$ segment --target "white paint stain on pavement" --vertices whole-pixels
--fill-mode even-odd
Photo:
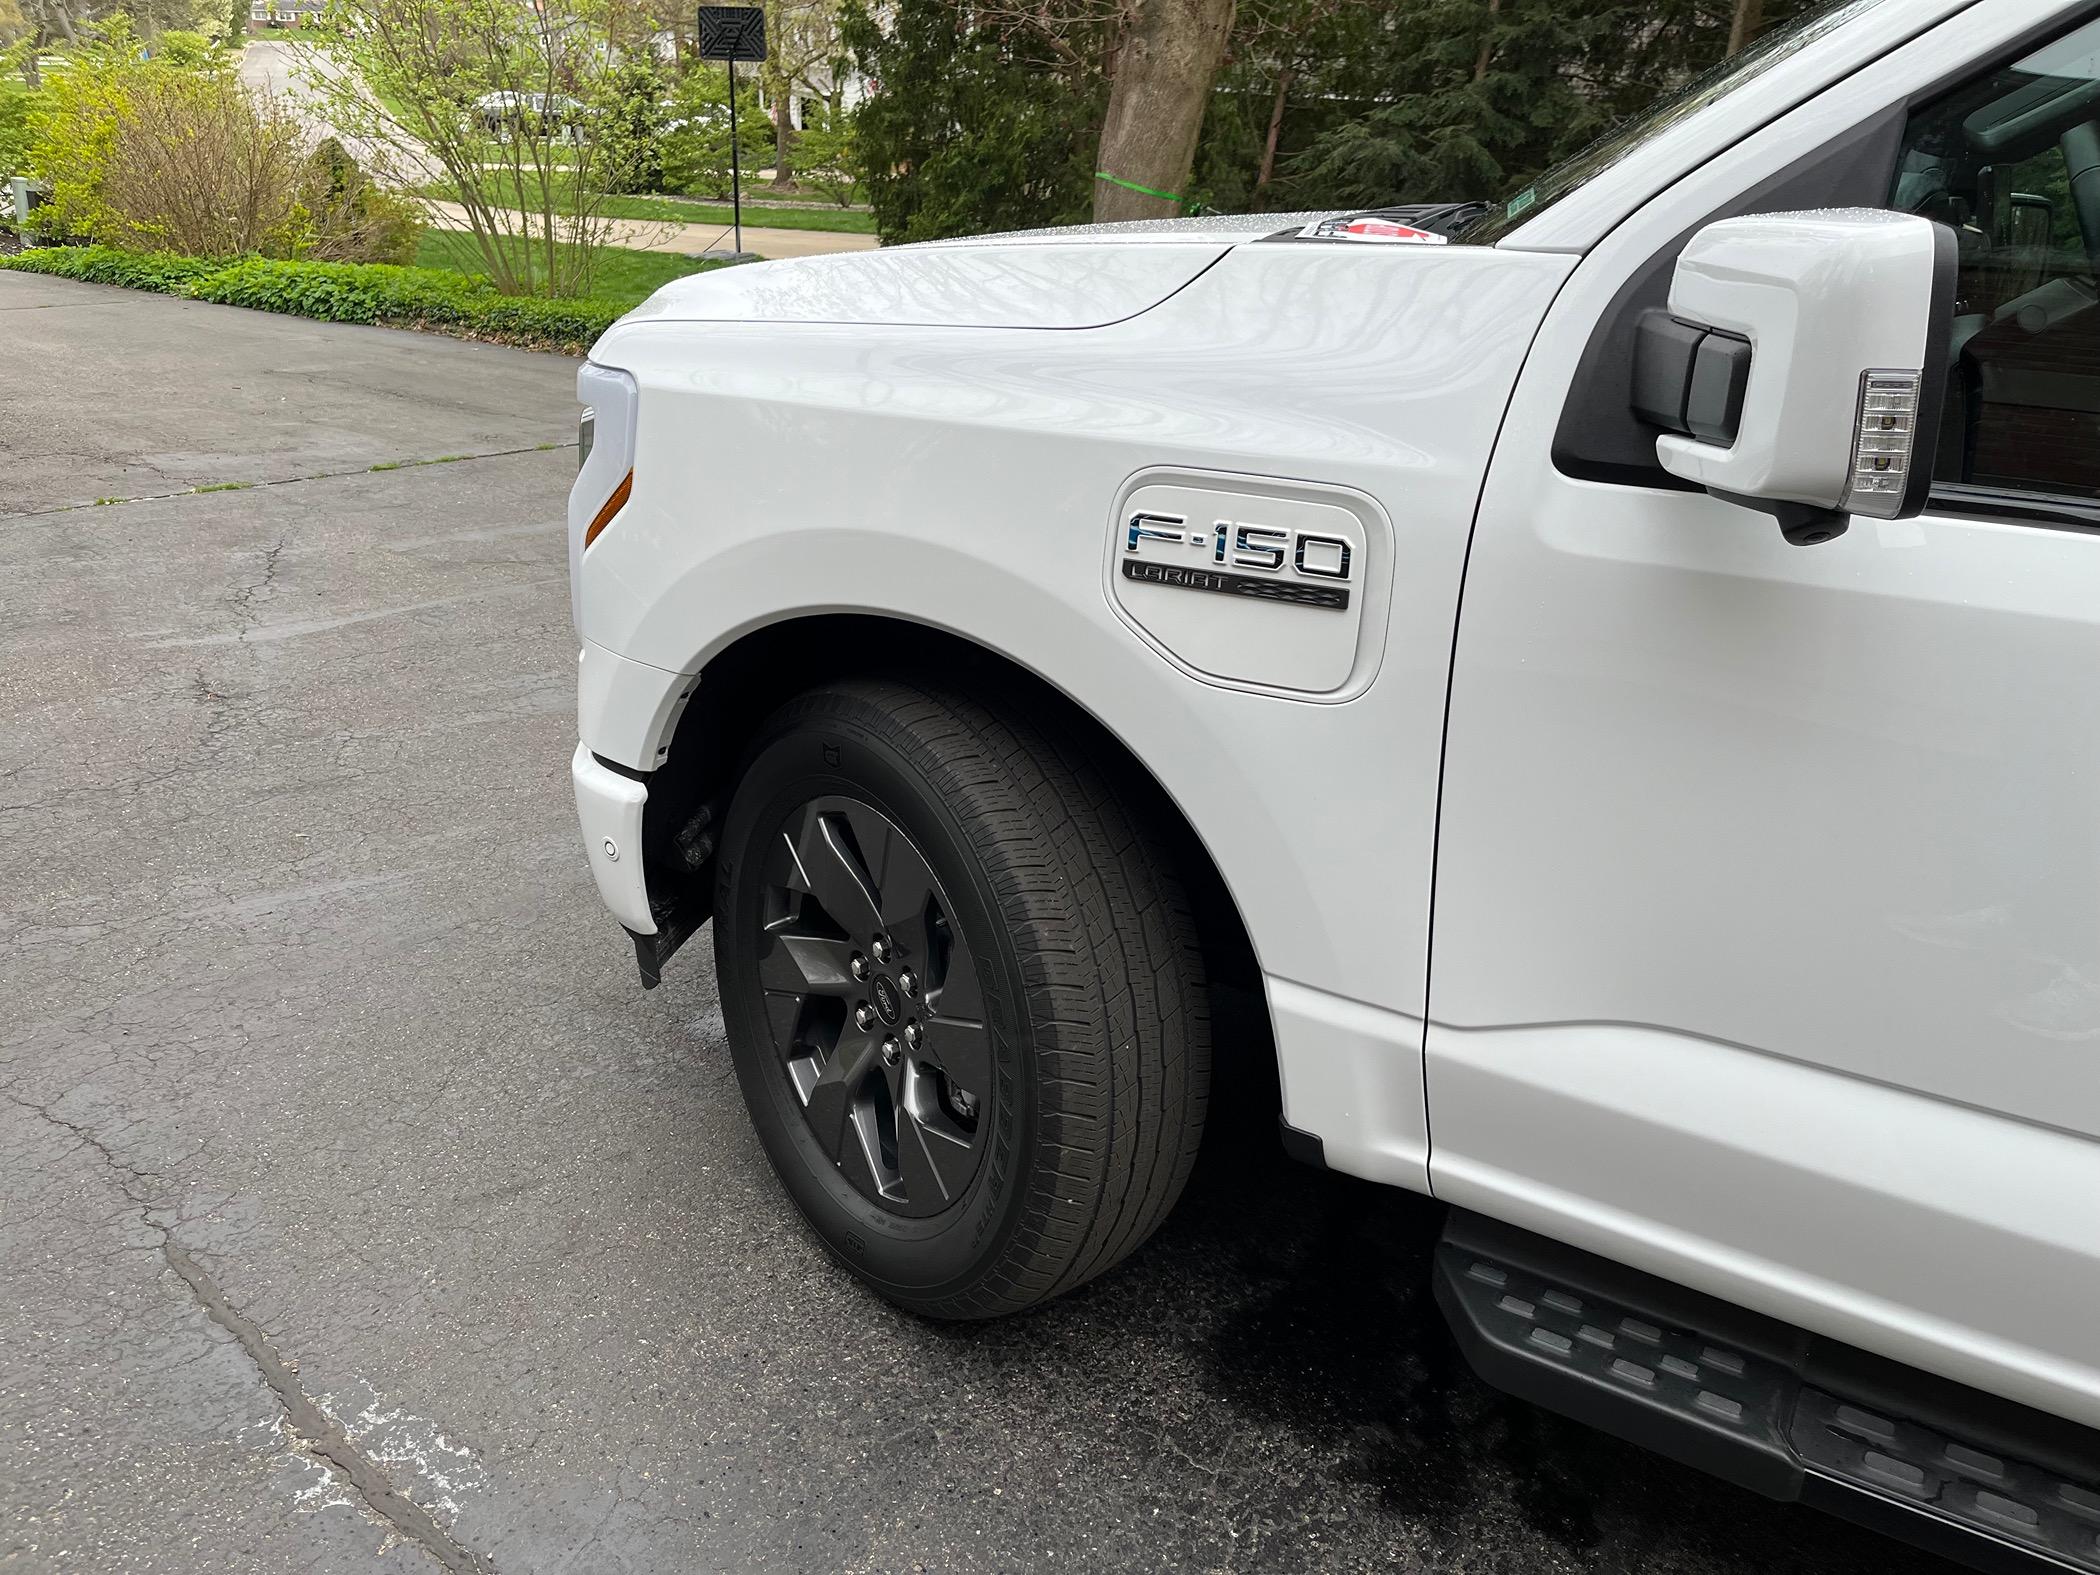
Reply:
[[[434,1514],[449,1520],[460,1512],[462,1498],[483,1489],[487,1474],[470,1447],[449,1438],[439,1425],[386,1402],[370,1385],[360,1384],[358,1394],[320,1396],[317,1402],[366,1456],[382,1470],[397,1489]]]

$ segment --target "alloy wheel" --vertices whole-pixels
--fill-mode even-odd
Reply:
[[[992,1083],[991,1054],[976,958],[929,862],[899,826],[877,808],[851,797],[827,796],[804,803],[786,817],[765,858],[758,968],[772,1041],[781,1068],[820,1147],[856,1189],[892,1213],[921,1217],[941,1213],[963,1196],[982,1161]]]

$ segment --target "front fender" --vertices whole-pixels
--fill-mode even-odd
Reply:
[[[1226,879],[1266,973],[1417,1020],[1423,1015],[1439,743],[1464,546],[1490,451],[1531,334],[1573,261],[1469,246],[1393,248],[1240,245],[1170,298],[1127,320],[1089,329],[652,321],[616,326],[592,355],[635,376],[640,392],[633,493],[579,565],[579,627],[590,644],[656,675],[618,666],[636,698],[602,705],[622,761],[647,769],[670,734],[677,684],[754,629],[812,613],[874,614],[946,629],[1042,676],[1124,742],[1179,806]],[[1115,503],[1132,477],[1163,468],[1347,491],[1371,501],[1391,525],[1376,617],[1390,625],[1374,678],[1324,695],[1289,697],[1211,682],[1153,647],[1110,606],[1106,568]]]

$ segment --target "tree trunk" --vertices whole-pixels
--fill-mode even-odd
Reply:
[[[1131,184],[1180,198],[1189,178],[1209,96],[1232,25],[1235,0],[1132,0],[1129,25],[1120,46],[1097,156],[1097,171]],[[1097,222],[1173,217],[1181,211],[1182,203],[1096,179],[1093,215]]]
[[[55,18],[59,28],[68,43],[78,44],[79,36],[70,11],[69,0],[49,0],[40,10],[47,20]]]
[[[1763,20],[1764,0],[1735,0],[1727,52],[1731,57],[1753,40],[1762,27]]]
[[[1486,11],[1487,22],[1476,61],[1473,77],[1475,83],[1481,82],[1486,76],[1493,58],[1494,44],[1493,29],[1495,20],[1501,12],[1501,0],[1488,0]]]
[[[1279,74],[1257,179],[1254,188],[1254,194],[1258,198],[1272,180],[1286,105],[1286,95],[1294,77],[1294,71],[1286,66]]]
[[[795,133],[792,122],[792,101],[791,90],[784,89],[773,94],[771,106],[775,139],[776,163],[773,186],[784,187],[792,184],[791,150]]]

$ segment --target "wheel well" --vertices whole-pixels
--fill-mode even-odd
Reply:
[[[1267,1053],[1254,1062],[1274,1069],[1265,991],[1247,927],[1215,862],[1185,815],[1144,763],[1105,725],[1057,688],[1018,664],[961,636],[906,621],[865,615],[816,615],[767,626],[743,637],[711,660],[677,729],[665,765],[651,777],[649,842],[660,847],[706,803],[721,815],[737,764],[761,722],[790,697],[831,678],[879,672],[938,678],[956,687],[1021,696],[1031,716],[1050,719],[1087,745],[1090,757],[1166,846],[1195,912],[1213,999],[1214,1050],[1221,1060],[1232,1051],[1227,1038],[1257,1037]]]

